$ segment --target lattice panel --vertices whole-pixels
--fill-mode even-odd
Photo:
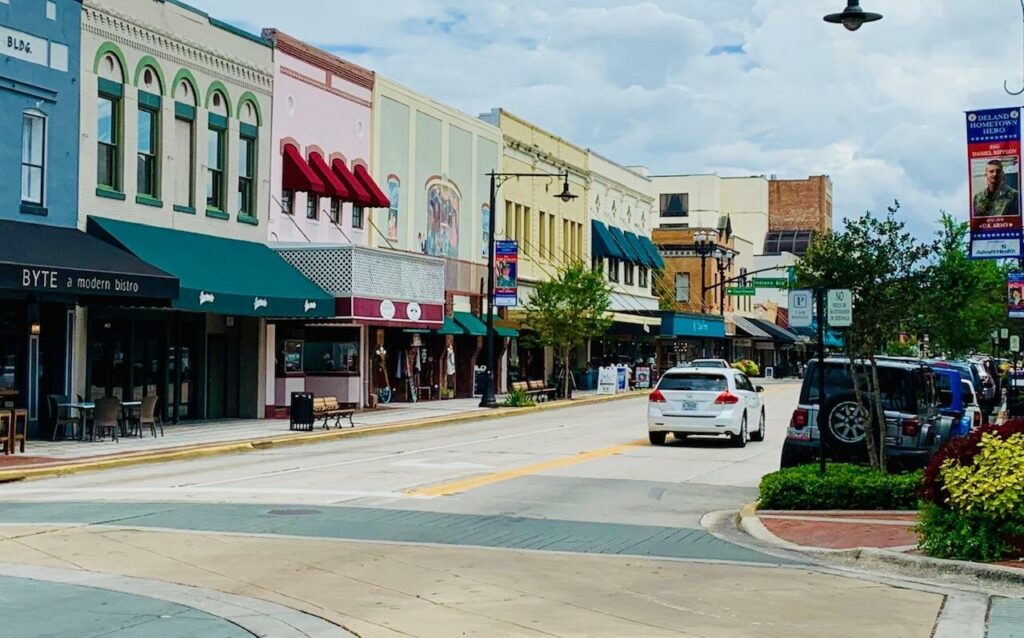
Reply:
[[[354,295],[397,300],[409,300],[421,302],[443,303],[445,296],[445,274],[443,261],[410,254],[362,248],[354,248],[352,289]]]
[[[331,248],[287,249],[278,251],[282,258],[298,270],[305,276],[333,296],[343,297],[352,295],[353,266],[353,255],[351,247],[329,247]]]

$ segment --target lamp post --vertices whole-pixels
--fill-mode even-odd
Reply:
[[[840,24],[849,31],[856,31],[865,23],[881,20],[883,16],[877,13],[865,12],[860,6],[860,0],[848,0],[847,7],[843,12],[829,14],[824,17],[824,21],[835,24]]]
[[[699,230],[694,233],[693,237],[696,251],[701,261],[701,313],[706,315],[706,295],[708,288],[706,281],[706,261],[715,248],[715,240],[714,235],[711,231],[703,230]]]
[[[733,253],[725,249],[721,249],[716,254],[716,263],[719,275],[720,299],[720,315],[724,317],[724,308],[726,296],[725,286],[720,284],[725,281],[725,273],[731,269],[734,258]]]
[[[490,172],[490,211],[488,227],[488,288],[485,351],[486,377],[480,407],[487,408],[497,407],[494,379],[495,360],[495,333],[493,324],[494,314],[495,263],[496,208],[497,189],[509,179],[516,178],[563,178],[563,190],[555,197],[567,204],[578,197],[569,190],[569,171],[560,173],[533,172],[529,173],[506,173]]]

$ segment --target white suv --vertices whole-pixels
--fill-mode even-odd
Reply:
[[[737,447],[744,447],[749,440],[763,441],[765,436],[765,408],[760,394],[765,389],[753,385],[743,372],[733,369],[683,367],[670,369],[663,376],[649,398],[648,417],[649,439],[652,445],[664,445],[668,432],[680,439],[690,435],[728,435]]]

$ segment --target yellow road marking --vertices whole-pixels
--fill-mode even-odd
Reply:
[[[647,445],[648,441],[644,440],[593,451],[582,452],[576,455],[564,457],[550,461],[530,465],[519,468],[488,474],[429,487],[406,490],[405,493],[412,496],[447,496],[496,483],[582,463],[593,460],[621,454],[629,449],[643,445]]]

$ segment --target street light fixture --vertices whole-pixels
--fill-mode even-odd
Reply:
[[[883,16],[877,13],[865,12],[860,6],[860,0],[849,0],[846,9],[840,13],[829,14],[824,17],[824,21],[835,24],[841,24],[849,31],[857,31],[865,23],[881,20]]]
[[[732,252],[726,249],[721,249],[716,252],[716,264],[718,269],[720,293],[720,315],[724,317],[724,311],[726,292],[724,284],[726,271],[731,270],[734,260],[734,256]]]
[[[705,230],[698,230],[693,235],[696,251],[701,260],[701,313],[706,314],[706,293],[708,289],[706,281],[706,260],[715,249],[715,238],[713,232]]]
[[[496,208],[497,190],[508,180],[514,178],[563,178],[563,191],[554,197],[565,203],[569,203],[578,197],[569,190],[569,171],[559,173],[532,172],[528,173],[506,173],[490,172],[490,213],[488,223],[488,278],[487,319],[486,323],[487,333],[485,340],[485,380],[480,407],[485,408],[497,407],[494,379],[495,360],[494,301],[495,273],[495,253],[494,244],[496,232]]]

